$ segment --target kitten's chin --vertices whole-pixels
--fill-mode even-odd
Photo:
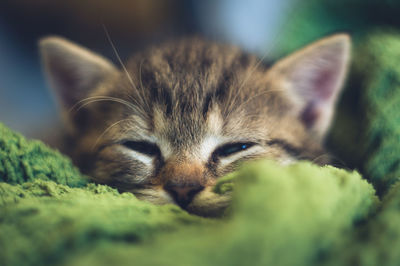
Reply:
[[[169,196],[169,194],[162,190],[154,189],[136,189],[128,191],[132,193],[140,200],[152,203],[157,205],[174,204],[174,203],[173,199]]]
[[[193,201],[190,203],[186,209],[190,213],[195,214],[200,216],[209,217],[219,217],[225,214],[227,209],[230,205],[232,197],[232,193],[227,193],[223,195],[216,194],[210,190],[206,190],[195,197]]]
[[[219,217],[224,215],[226,210],[229,206],[231,202],[231,193],[227,193],[223,195],[220,195],[213,192],[211,188],[208,188],[196,195],[192,202],[183,210],[193,214],[205,217]],[[163,190],[151,189],[140,189],[131,191],[138,199],[159,205],[170,204],[176,204],[172,198],[168,193]]]

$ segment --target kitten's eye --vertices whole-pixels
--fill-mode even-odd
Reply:
[[[248,143],[234,143],[223,145],[223,146],[216,149],[213,154],[213,158],[220,157],[226,157],[239,152],[246,150],[256,144],[252,143],[246,142]]]
[[[160,156],[161,154],[161,152],[159,148],[156,144],[150,142],[142,141],[124,141],[120,144],[124,146],[126,146],[125,147],[140,153],[150,156]]]

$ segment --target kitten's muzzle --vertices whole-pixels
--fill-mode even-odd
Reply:
[[[204,186],[203,186],[199,184],[182,184],[171,182],[167,182],[164,186],[164,188],[174,199],[177,205],[184,209],[190,204],[195,196],[204,189]]]

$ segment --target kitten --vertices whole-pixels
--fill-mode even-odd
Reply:
[[[138,198],[158,204],[174,203],[192,213],[206,216],[215,215],[229,205],[229,196],[218,196],[211,190],[217,179],[235,170],[240,162],[262,158],[269,158],[285,164],[303,159],[316,160],[324,154],[322,143],[331,122],[336,100],[343,84],[347,70],[350,53],[350,38],[345,34],[338,34],[321,40],[302,49],[269,67],[254,56],[241,51],[236,47],[208,42],[198,38],[192,38],[169,42],[148,49],[134,55],[120,70],[106,59],[84,48],[58,37],[47,37],[39,42],[46,74],[62,108],[68,136],[68,152],[76,163],[97,182],[110,185],[120,190],[134,193]]]

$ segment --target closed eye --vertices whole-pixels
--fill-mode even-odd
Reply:
[[[127,140],[129,141],[122,141],[120,144],[127,148],[145,155],[153,157],[157,157],[161,156],[161,152],[159,148],[156,144],[150,142],[144,141],[133,141]]]
[[[218,148],[213,152],[212,157],[215,160],[219,158],[227,157],[232,155],[246,150],[255,145],[255,143],[247,142],[240,142],[236,143],[232,143],[226,144]]]
[[[282,139],[273,139],[269,141],[266,143],[270,146],[274,146],[275,145],[280,147],[284,150],[289,154],[295,157],[299,157],[302,153],[302,152],[301,148],[299,148]]]

